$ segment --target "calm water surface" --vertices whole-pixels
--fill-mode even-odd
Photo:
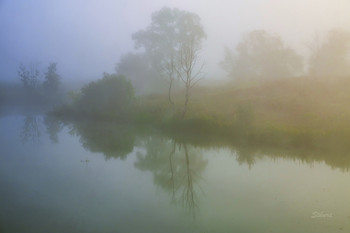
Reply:
[[[310,233],[337,232],[350,232],[350,175],[348,171],[350,156],[346,154],[291,152],[281,150],[269,151],[248,146],[201,146],[160,136],[155,133],[140,133],[130,127],[107,124],[87,123],[63,124],[54,119],[38,115],[29,115],[23,116],[13,115],[0,117],[0,232],[181,232],[306,232]]]

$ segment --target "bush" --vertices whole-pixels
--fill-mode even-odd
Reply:
[[[132,109],[134,101],[134,91],[132,86],[130,82],[126,80],[124,76],[113,74],[109,74],[105,73],[103,78],[97,81],[88,84],[82,88],[81,92],[76,101],[74,105],[75,110],[83,114],[86,114],[90,116],[103,117],[109,117],[122,116],[128,114]]]

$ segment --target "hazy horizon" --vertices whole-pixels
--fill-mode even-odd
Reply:
[[[132,33],[147,27],[151,21],[151,14],[165,6],[178,8],[198,14],[207,34],[207,39],[204,43],[203,50],[206,78],[210,80],[225,77],[223,70],[219,67],[219,62],[223,59],[225,46],[234,48],[241,39],[243,34],[255,29],[262,29],[280,35],[286,44],[296,50],[299,54],[307,55],[307,49],[305,44],[312,40],[315,33],[323,33],[333,28],[341,28],[350,31],[350,2],[345,0],[338,0],[330,2],[325,0],[267,1],[258,0],[238,1],[194,1],[156,0],[141,4],[134,0],[130,1],[114,1],[110,0],[98,1],[45,1],[41,0],[15,1],[1,0],[0,5],[0,26],[1,30],[0,47],[2,52],[0,56],[0,81],[11,81],[20,82],[16,72],[20,63],[28,64],[32,62],[38,63],[41,71],[45,70],[50,62],[58,62],[58,73],[63,77],[62,82],[85,82],[102,77],[103,72],[114,72],[115,65],[119,60],[121,55],[134,50],[133,42],[131,38]]]

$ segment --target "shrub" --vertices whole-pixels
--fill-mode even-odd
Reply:
[[[88,84],[82,88],[80,95],[77,101],[74,106],[78,112],[92,116],[103,117],[109,117],[120,116],[128,114],[132,109],[134,101],[134,91],[132,86],[130,82],[123,76],[118,75],[114,74],[109,74],[105,73],[103,78],[97,81]]]

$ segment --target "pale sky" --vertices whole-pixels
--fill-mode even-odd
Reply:
[[[341,28],[350,30],[350,0],[179,0],[152,0],[148,1],[124,0],[0,0],[0,81],[7,80],[20,80],[17,76],[17,70],[19,63],[38,62],[42,71],[46,68],[49,62],[58,62],[58,71],[66,83],[72,80],[88,80],[100,78],[103,72],[114,72],[114,68],[121,55],[133,50],[132,33],[145,28],[150,22],[152,12],[156,11],[165,6],[178,8],[196,13],[201,17],[203,26],[208,36],[203,49],[203,59],[205,63],[206,75],[207,79],[222,78],[224,74],[218,64],[223,58],[223,51],[224,45],[233,48],[241,40],[243,34],[255,29],[263,29],[280,35],[286,43],[303,55],[307,52],[305,44],[311,41],[316,32],[321,33],[333,28]]]

